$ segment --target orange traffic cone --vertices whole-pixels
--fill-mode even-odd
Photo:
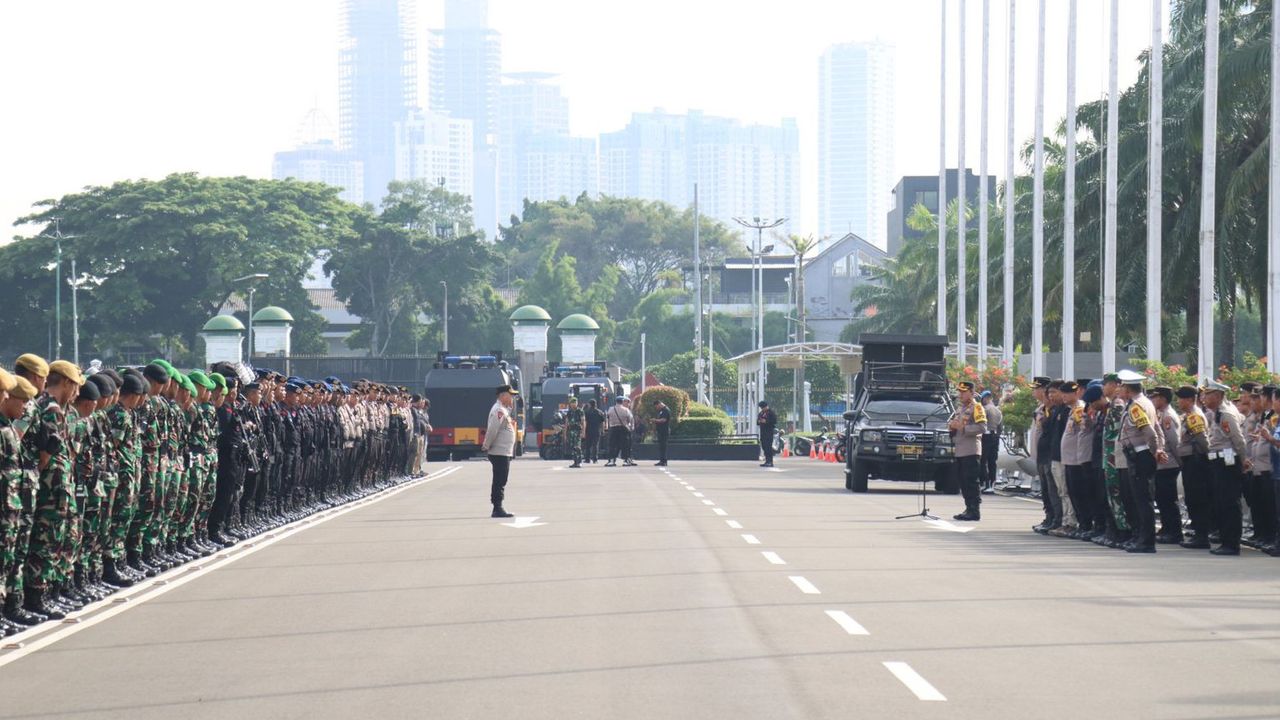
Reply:
[[[790,449],[790,442],[784,442],[784,443],[781,455],[782,458],[788,458],[791,456]]]
[[[813,459],[817,459],[817,443],[810,440],[810,447],[809,458]]]
[[[836,462],[836,457],[835,448],[834,444],[829,445],[827,460],[832,463]]]

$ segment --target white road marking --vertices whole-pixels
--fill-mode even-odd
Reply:
[[[20,633],[10,642],[21,643],[22,647],[4,652],[0,656],[0,667],[4,666],[175,589],[189,582],[259,551],[296,533],[375,502],[379,502],[409,489],[444,477],[462,468],[456,465],[433,472],[427,477],[407,482],[328,511],[322,512],[274,531],[275,537],[258,539],[253,547],[234,547],[212,558],[197,569],[181,566],[170,571],[171,576],[132,589],[144,588],[136,592],[109,598],[90,605],[75,614],[82,621],[73,625],[56,625],[58,629],[46,632],[48,624],[32,627],[36,634],[30,642]]]
[[[559,471],[565,469],[564,466],[553,466],[552,469],[554,471]]]
[[[536,522],[540,516],[519,516],[514,518],[514,522],[504,523],[500,525],[521,529],[546,525],[546,523],[542,523]]]
[[[710,506],[714,506],[715,504],[714,502],[710,500],[705,499],[701,502],[705,505]]]
[[[802,576],[789,576],[789,578],[804,594],[820,594],[818,588],[805,578]]]
[[[705,497],[703,493],[699,492],[695,492],[693,495],[700,498]]]
[[[726,522],[729,527],[733,529],[744,529],[741,523],[737,521],[733,520],[727,520]]]
[[[688,485],[688,483],[682,480],[679,481],[681,485]]]
[[[887,661],[882,664],[922,701],[933,701],[937,702],[946,701],[945,697],[906,662],[892,661]]]
[[[846,631],[850,635],[870,635],[867,630],[844,611],[834,610],[827,610],[826,614],[830,617]]]
[[[696,491],[695,487],[686,483],[686,488],[691,491]]]
[[[763,551],[762,554],[765,559],[772,564],[779,565],[783,565],[788,564],[775,552],[767,551]]]
[[[756,545],[761,544],[759,539],[753,535],[749,534],[744,534],[740,537],[748,544]]]
[[[786,472],[785,470],[778,468],[774,467],[770,467],[765,469],[772,472]]]
[[[975,529],[973,525],[962,526],[956,525],[948,521],[942,520],[923,519],[924,524],[940,529],[960,533],[968,533]]]
[[[720,516],[726,516],[729,514],[724,509],[716,507],[718,508],[713,508],[714,513]]]

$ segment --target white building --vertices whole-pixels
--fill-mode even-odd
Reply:
[[[783,119],[779,126],[745,125],[734,119],[707,116],[696,111],[681,116],[658,111],[635,114],[625,129],[600,136],[600,192],[606,195],[664,201],[682,209],[691,203],[694,183],[698,184],[701,213],[733,226],[733,216],[787,218],[791,221],[778,230],[785,233],[799,224],[801,176],[798,127],[793,119]]]
[[[435,112],[470,121],[472,126],[473,163],[472,202],[477,227],[484,230],[489,238],[495,237],[498,218],[497,192],[499,92],[501,72],[501,38],[499,33],[488,26],[488,0],[445,0],[445,28],[431,31],[430,46],[430,109]]]
[[[340,188],[340,198],[358,205],[364,202],[363,165],[352,153],[339,150],[331,140],[320,140],[301,145],[294,150],[278,152],[274,156],[272,168],[272,178],[277,180],[292,179],[309,182],[318,182]]]
[[[414,112],[405,120],[395,124],[395,180],[425,180],[433,184],[443,184],[449,191],[473,197],[474,170],[472,125],[470,121],[432,112]]]
[[[892,206],[891,193],[895,179],[894,132],[895,67],[893,47],[881,42],[860,42],[835,45],[825,51],[819,61],[818,163],[819,167],[819,231],[821,235],[839,237],[851,232],[880,245],[886,238],[886,216]]]
[[[598,191],[596,144],[594,139],[572,137],[569,133],[569,102],[552,82],[553,74],[528,72],[508,74],[500,92],[499,174],[498,206],[501,222],[521,213],[525,200],[540,201],[575,198],[584,192],[594,194]]]

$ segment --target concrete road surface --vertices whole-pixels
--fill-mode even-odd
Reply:
[[[1038,503],[987,495],[980,525],[893,519],[920,507],[911,487],[877,482],[868,496],[846,493],[839,466],[796,457],[771,471],[746,463],[677,463],[669,468],[570,469],[531,458],[513,463],[508,508],[520,517],[506,523],[488,518],[488,466],[480,461],[437,467],[429,480],[267,538],[167,576],[169,583],[130,589],[131,600],[88,609],[80,621],[29,632],[21,649],[0,651],[0,718],[646,718],[985,718],[1280,718],[1280,561],[1249,551],[1237,559],[1163,546],[1155,556],[1130,554],[1028,532],[1040,515]],[[960,510],[960,499],[930,495],[930,507],[945,519]]]

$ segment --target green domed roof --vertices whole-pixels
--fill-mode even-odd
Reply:
[[[202,329],[205,331],[220,332],[241,332],[245,330],[244,326],[238,319],[231,315],[217,315],[206,322]]]
[[[551,319],[550,315],[541,307],[534,305],[526,305],[516,309],[510,316],[510,320],[514,322],[535,322],[540,321],[549,323]]]
[[[256,312],[253,317],[253,322],[258,323],[282,322],[289,323],[294,322],[294,318],[289,312],[282,308],[275,306],[267,306]]]
[[[599,330],[599,325],[590,317],[584,314],[571,314],[560,321],[557,326],[557,330],[575,332],[595,332]]]

